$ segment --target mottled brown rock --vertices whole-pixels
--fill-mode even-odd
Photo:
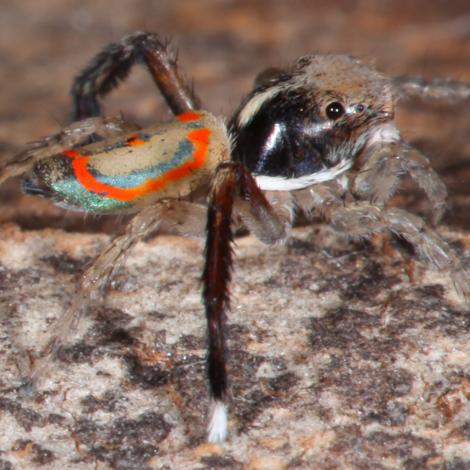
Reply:
[[[50,260],[63,256],[68,264],[82,266],[105,244],[107,236],[68,234],[54,229],[26,233],[10,225],[0,233],[0,258],[2,262],[2,393],[0,401],[4,459],[19,468],[29,468],[42,458],[48,458],[48,469],[70,464],[83,469],[100,462],[115,468],[192,468],[198,461],[202,468],[367,468],[459,468],[458,462],[468,463],[470,354],[469,340],[470,320],[444,275],[419,271],[412,285],[399,251],[389,248],[385,257],[381,244],[348,244],[331,236],[324,227],[297,228],[288,247],[265,247],[251,237],[238,239],[229,332],[230,350],[231,401],[230,440],[225,446],[210,446],[195,452],[204,441],[208,390],[205,380],[205,329],[199,290],[202,249],[199,243],[166,236],[137,246],[109,291],[105,308],[93,308],[58,356],[32,398],[7,388],[19,383],[25,367],[47,337],[52,319],[68,306],[79,271],[73,272]],[[444,231],[445,236],[469,245],[469,236]],[[31,451],[18,454],[19,442],[30,443]]]

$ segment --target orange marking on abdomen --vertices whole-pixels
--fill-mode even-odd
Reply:
[[[65,155],[73,159],[76,158],[81,157],[85,157],[76,150],[66,150],[62,152]]]
[[[148,193],[157,191],[162,189],[169,184],[176,181],[189,176],[193,172],[203,167],[207,156],[211,132],[209,128],[203,128],[194,130],[188,133],[187,138],[194,146],[194,150],[191,159],[180,166],[172,169],[166,172],[155,179],[149,179],[140,185],[133,188],[123,188],[117,187],[98,181],[89,171],[87,167],[91,157],[81,155],[78,151],[72,150],[67,150],[62,153],[72,159],[72,167],[78,182],[87,190],[91,192],[97,193],[103,196],[125,202],[131,201]]]
[[[178,115],[176,118],[181,122],[188,122],[200,120],[202,116],[200,113],[193,111],[188,111]]]
[[[140,138],[141,137],[137,134],[131,136],[127,139],[126,144],[130,146],[137,146],[144,145],[146,142]]]

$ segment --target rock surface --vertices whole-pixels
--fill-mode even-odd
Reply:
[[[229,328],[231,399],[230,440],[222,446],[204,444],[207,403],[205,376],[205,328],[200,300],[201,244],[167,236],[137,246],[113,282],[105,306],[93,308],[55,360],[32,398],[7,389],[17,382],[50,333],[52,320],[68,307],[80,270],[107,242],[107,235],[71,234],[49,229],[36,232],[23,232],[13,225],[6,225],[0,235],[2,315],[0,425],[2,432],[0,460],[5,468],[108,468],[128,469],[139,468],[468,468],[470,461],[469,433],[470,419],[470,317],[458,303],[445,276],[417,269],[412,284],[406,262],[392,247],[385,250],[381,243],[352,245],[331,236],[323,226],[296,229],[289,246],[269,248],[249,236],[238,241]],[[470,249],[470,236],[446,232],[447,236]]]

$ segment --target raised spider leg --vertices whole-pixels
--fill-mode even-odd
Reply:
[[[470,98],[470,84],[468,83],[447,79],[434,79],[428,80],[421,77],[409,76],[397,76],[393,80],[393,84],[400,98],[417,98],[432,101],[439,101],[450,104],[459,102]]]
[[[72,118],[75,120],[102,114],[98,98],[106,95],[125,79],[135,63],[144,63],[161,92],[172,112],[176,115],[188,111],[200,108],[200,102],[191,87],[184,82],[178,70],[175,54],[171,53],[167,44],[161,42],[157,34],[151,33],[137,32],[123,38],[119,41],[108,46],[93,59],[90,63],[75,79],[71,91],[73,102]]]
[[[60,132],[48,136],[40,140],[29,143],[22,152],[16,155],[0,169],[0,184],[10,177],[16,176],[24,173],[36,162],[47,157],[57,154],[81,144],[87,141],[90,136],[96,134],[106,139],[130,131],[136,130],[136,126],[123,120],[121,117],[114,118],[94,117],[75,122],[64,128]]]
[[[432,168],[426,156],[416,149],[399,140],[399,141],[384,144],[380,143],[373,144],[367,151],[365,164],[361,169],[354,182],[354,193],[359,195],[361,199],[369,200],[378,204],[383,204],[389,199],[398,185],[401,176],[408,174],[425,193],[432,205],[431,218],[432,225],[436,225],[440,220],[446,209],[447,190],[445,185],[437,174]]]
[[[205,253],[205,264],[203,274],[203,296],[208,326],[208,371],[211,396],[213,401],[208,426],[208,441],[213,442],[220,442],[225,440],[227,433],[227,408],[226,404],[227,392],[226,354],[224,330],[225,322],[225,313],[229,306],[229,285],[233,260],[231,244],[233,240],[231,224],[233,211],[238,212],[257,237],[265,243],[273,243],[286,238],[291,223],[289,215],[282,211],[281,206],[271,205],[249,172],[239,162],[224,162],[219,165],[214,178],[209,200],[207,224],[207,237]]]
[[[463,265],[455,252],[435,231],[428,227],[422,219],[399,208],[385,208],[381,205],[376,205],[368,201],[351,202],[344,204],[341,198],[341,191],[327,185],[316,185],[299,192],[296,196],[296,202],[307,214],[317,208],[334,229],[352,239],[367,238],[375,233],[387,231],[404,238],[412,245],[419,258],[434,270],[447,271],[457,292],[467,305],[470,303],[470,275]]]
[[[205,227],[206,207],[195,203],[176,200],[162,200],[142,210],[127,225],[125,233],[114,238],[108,246],[82,275],[70,308],[56,320],[52,330],[54,334],[42,350],[40,357],[34,364],[31,372],[25,383],[29,384],[33,383],[42,376],[57,351],[66,340],[69,334],[77,324],[82,314],[87,310],[91,303],[101,300],[106,287],[115,272],[122,265],[128,252],[138,241],[156,233],[163,231],[185,236],[203,238],[205,233]]]

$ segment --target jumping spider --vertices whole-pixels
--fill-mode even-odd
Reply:
[[[203,237],[207,234],[203,278],[203,295],[208,327],[208,376],[212,401],[208,430],[208,441],[224,441],[227,434],[227,384],[224,324],[229,302],[229,285],[232,262],[233,221],[235,216],[261,241],[270,245],[287,239],[298,210],[308,217],[321,214],[333,229],[353,238],[361,238],[387,230],[407,241],[422,260],[434,269],[447,271],[461,296],[468,299],[470,288],[465,270],[453,249],[420,218],[404,210],[385,205],[406,174],[426,193],[432,207],[432,224],[439,222],[446,206],[446,189],[424,155],[403,140],[394,122],[394,103],[400,94],[440,99],[449,102],[470,97],[470,86],[456,82],[437,80],[428,82],[408,77],[390,79],[352,57],[345,55],[310,55],[299,58],[290,68],[269,70],[259,75],[254,88],[245,98],[228,124],[201,109],[200,101],[180,76],[173,56],[155,34],[139,32],[125,37],[100,52],[75,80],[72,88],[74,124],[29,146],[0,173],[0,180],[24,172],[23,188],[26,193],[48,197],[61,206],[93,213],[136,212],[123,235],[118,235],[83,274],[72,306],[58,321],[56,331],[31,375],[30,381],[37,376],[90,303],[101,299],[108,282],[130,248],[139,240],[165,229],[181,235]],[[135,63],[144,63],[176,117],[175,121],[140,130],[122,119],[102,117],[98,98],[105,96],[123,80]]]

